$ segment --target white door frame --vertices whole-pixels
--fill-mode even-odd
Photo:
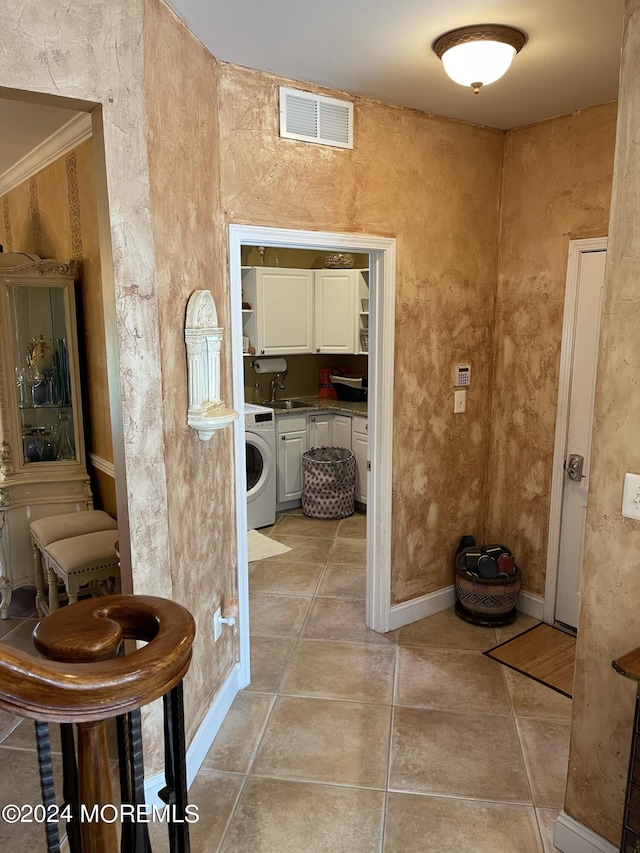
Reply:
[[[371,468],[369,479],[366,558],[367,568],[367,625],[380,633],[390,631],[391,585],[391,506],[394,354],[396,239],[365,235],[309,231],[231,224],[229,230],[230,307],[233,386],[233,407],[242,413],[244,402],[244,364],[242,350],[242,311],[241,245],[365,253],[370,254],[370,320],[369,386],[373,403],[368,409]],[[239,627],[239,688],[246,686],[250,680],[249,620],[243,617],[249,610],[246,498],[245,438],[244,421],[242,416],[234,424],[238,571]]]
[[[555,617],[559,560],[563,490],[565,477],[563,466],[565,456],[569,421],[569,410],[571,387],[571,376],[575,338],[575,320],[578,298],[578,289],[581,255],[595,251],[607,250],[607,237],[570,240],[566,281],[557,411],[550,506],[545,592],[543,620],[552,625]]]

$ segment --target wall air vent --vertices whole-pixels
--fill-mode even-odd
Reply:
[[[353,149],[353,102],[336,99],[322,96],[300,90],[280,87],[280,137],[349,149]]]

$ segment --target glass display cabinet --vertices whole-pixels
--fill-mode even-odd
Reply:
[[[44,516],[92,508],[92,498],[85,460],[74,294],[74,268],[72,264],[40,259],[36,256],[17,253],[0,254],[0,618],[6,619],[13,589],[29,585],[36,586],[38,605],[43,596],[42,579],[36,575],[29,529],[31,522]]]

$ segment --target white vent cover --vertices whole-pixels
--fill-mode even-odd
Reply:
[[[280,87],[280,136],[282,137],[342,148],[353,149],[353,102],[346,101],[322,96],[300,90]]]

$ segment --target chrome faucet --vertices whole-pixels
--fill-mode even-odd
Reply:
[[[276,402],[276,387],[283,391],[286,387],[286,378],[287,370],[282,374],[278,373],[273,378],[270,383],[270,402]]]

